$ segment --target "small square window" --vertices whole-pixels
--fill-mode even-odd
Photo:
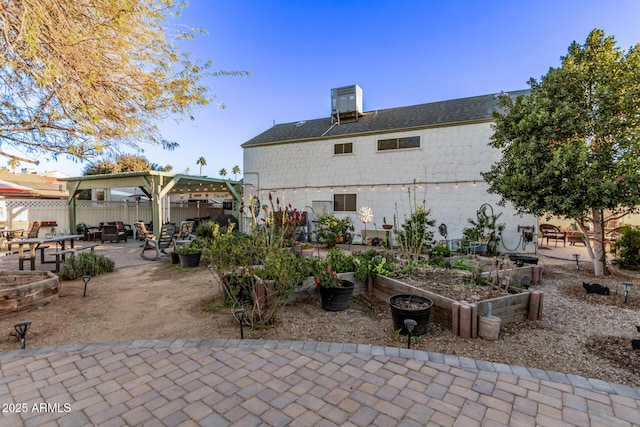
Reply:
[[[334,211],[347,211],[352,212],[356,211],[356,194],[334,194]]]
[[[334,155],[349,154],[353,153],[353,144],[351,143],[341,143],[339,144],[334,144]]]

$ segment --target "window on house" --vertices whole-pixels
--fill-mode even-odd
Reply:
[[[420,136],[412,136],[414,137],[409,137],[386,139],[378,140],[378,151],[413,148],[420,148]]]
[[[334,144],[334,155],[350,154],[353,153],[353,144],[351,143],[340,143],[338,144]]]
[[[334,211],[356,211],[356,194],[334,194]]]

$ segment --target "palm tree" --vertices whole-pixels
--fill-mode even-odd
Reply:
[[[237,165],[232,168],[232,172],[234,175],[234,181],[237,181],[237,175],[240,174],[240,167]]]
[[[20,165],[20,161],[14,158],[13,158],[8,161],[8,165],[14,174],[15,172],[15,171]]]
[[[202,166],[207,165],[206,160],[205,158],[201,156],[197,161],[197,163],[196,164],[200,166],[200,176],[202,176]]]
[[[220,176],[224,178],[227,174],[227,172],[225,168],[222,168],[219,172]]]

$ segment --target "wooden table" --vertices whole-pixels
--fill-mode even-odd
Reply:
[[[60,246],[61,250],[66,249],[68,243],[70,248],[74,248],[74,241],[85,236],[76,234],[74,235],[58,235],[42,238],[31,238],[16,240],[10,243],[18,245],[19,263],[19,270],[24,270],[24,246],[28,245],[30,256],[30,269],[35,271],[35,252],[42,244],[53,243]]]

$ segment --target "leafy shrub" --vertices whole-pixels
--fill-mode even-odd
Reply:
[[[393,276],[394,272],[392,263],[388,261],[386,257],[376,250],[370,250],[355,257],[354,256],[355,270],[355,275],[356,279],[363,282],[366,281],[369,275],[373,276],[380,274],[387,276]]]
[[[71,254],[62,265],[59,275],[62,279],[74,280],[85,275],[95,276],[107,272],[112,272],[114,268],[115,264],[110,258],[90,252],[85,252],[77,254]]]
[[[640,227],[633,227],[629,226],[622,229],[620,238],[616,240],[615,244],[617,264],[624,269],[637,269],[640,265]]]
[[[197,237],[208,238],[212,238],[213,236],[214,231],[214,227],[217,224],[213,221],[204,221],[199,223],[198,227],[196,228],[195,233]]]
[[[336,244],[346,240],[348,237],[348,232],[354,230],[352,219],[349,217],[345,217],[341,219],[337,218],[332,212],[324,212],[319,216],[316,226],[316,233],[318,242],[325,245],[329,248],[333,248]]]
[[[447,261],[446,263],[445,258],[449,258],[451,255],[450,251],[448,247],[444,245],[437,245],[429,249],[429,264],[436,266],[447,266]]]
[[[333,248],[328,251],[327,257],[327,261],[328,265],[332,267],[333,271],[340,273],[356,271],[355,270],[354,256],[347,254],[341,250],[336,248]]]

